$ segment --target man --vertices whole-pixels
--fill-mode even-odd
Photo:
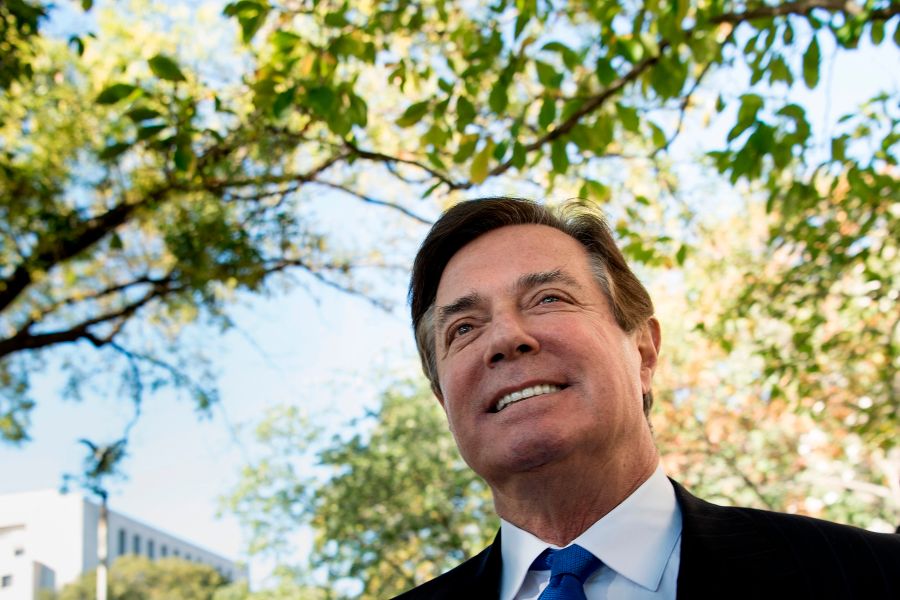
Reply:
[[[599,599],[786,598],[900,598],[900,538],[799,516],[712,505],[694,497],[662,473],[647,416],[652,402],[651,383],[662,338],[648,293],[628,267],[603,220],[593,212],[573,205],[558,213],[526,200],[494,198],[460,203],[445,213],[433,227],[415,259],[410,289],[414,330],[423,365],[465,462],[489,484],[501,522],[500,532],[491,547],[454,569],[399,598]]]

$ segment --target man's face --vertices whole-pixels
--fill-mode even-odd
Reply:
[[[642,393],[649,391],[659,340],[656,322],[627,335],[616,323],[606,299],[591,270],[588,254],[579,242],[554,228],[540,225],[516,225],[493,230],[468,244],[453,256],[442,275],[436,294],[435,345],[441,402],[462,455],[469,465],[490,483],[500,483],[505,477],[561,461],[615,461],[651,434],[642,411]]]

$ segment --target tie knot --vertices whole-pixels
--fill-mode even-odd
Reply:
[[[586,549],[578,545],[572,545],[560,550],[547,549],[532,563],[532,569],[539,570],[549,569],[551,573],[551,579],[557,580],[564,575],[574,576],[582,584],[603,563]]]

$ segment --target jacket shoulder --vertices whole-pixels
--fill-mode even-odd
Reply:
[[[748,508],[718,506],[696,498],[675,483],[676,493],[682,512],[682,567],[679,574],[679,590],[735,590],[734,582],[739,582],[750,598],[766,589],[786,589],[796,598],[900,598],[900,535],[872,532],[815,518]]]

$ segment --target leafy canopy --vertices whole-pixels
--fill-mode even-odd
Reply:
[[[263,293],[286,272],[353,292],[366,291],[354,276],[365,255],[344,253],[308,216],[310,204],[336,193],[419,222],[423,197],[443,204],[488,189],[550,194],[555,188],[592,202],[608,203],[628,255],[649,265],[685,263],[691,236],[679,240],[644,221],[649,211],[689,218],[700,206],[681,205],[672,149],[710,95],[713,77],[730,82],[715,104],[728,124],[726,141],[707,155],[712,168],[735,184],[749,186],[765,197],[770,225],[766,278],[750,277],[744,296],[708,330],[725,346],[732,343],[727,322],[761,318],[777,321],[788,333],[785,343],[758,342],[771,395],[784,394],[799,407],[814,393],[844,401],[863,387],[871,401],[853,425],[873,443],[890,447],[898,421],[896,281],[898,113],[895,95],[882,94],[826,132],[818,132],[787,91],[802,87],[822,94],[823,48],[850,52],[863,41],[897,50],[897,3],[812,0],[777,4],[708,0],[616,3],[501,0],[482,6],[433,0],[385,2],[239,0],[225,5],[223,16],[238,29],[227,69],[210,69],[199,39],[177,30],[130,27],[146,7],[101,13],[96,30],[66,42],[40,35],[41,3],[17,0],[2,7],[9,51],[0,65],[0,217],[0,430],[7,441],[27,439],[31,379],[51,357],[67,357],[74,395],[94,364],[121,377],[127,395],[139,403],[144,391],[172,384],[191,393],[202,409],[215,401],[215,387],[183,343],[182,326],[203,317],[227,327],[227,306],[237,293]],[[829,310],[857,327],[845,333],[827,327]],[[638,191],[651,178],[662,183],[655,194]],[[827,373],[818,362],[823,356],[835,367]]]

